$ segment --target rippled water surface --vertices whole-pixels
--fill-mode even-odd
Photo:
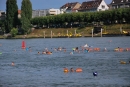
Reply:
[[[25,39],[26,45],[27,47],[31,47],[31,51],[21,49],[21,44],[23,39],[1,39],[0,42],[0,53],[1,51],[0,58],[0,87],[130,87],[130,64],[120,64],[120,60],[126,61],[126,62],[130,61],[130,51],[126,52],[127,51],[119,52],[114,52],[113,49],[118,47],[125,48],[130,48],[130,37],[97,37],[91,38],[58,38],[32,39]],[[81,50],[81,48],[80,47],[85,45],[86,44],[87,44],[93,48],[97,47],[101,48],[99,52],[88,52],[90,53],[80,51],[80,53],[74,52],[74,54],[70,55],[70,52],[72,52],[72,48],[77,47]],[[75,69],[79,67],[83,69],[83,71],[79,73],[75,72],[71,72],[65,73],[63,71],[64,66],[65,67],[69,68],[67,69],[73,68]],[[36,53],[41,52],[46,48],[49,48],[47,49],[53,52],[53,54],[51,55],[39,54]],[[58,48],[59,47],[66,48],[66,52],[62,51],[54,51],[54,48]],[[99,76],[95,77],[93,76],[93,72],[94,72],[97,71]],[[11,66],[11,62],[15,62],[15,66]],[[107,48],[108,51],[104,52],[103,48]]]

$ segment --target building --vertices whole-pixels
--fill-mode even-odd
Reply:
[[[48,10],[49,15],[57,15],[61,13],[60,10],[61,9],[56,9],[52,8]]]
[[[130,8],[130,0],[112,0],[111,4],[110,5],[111,9],[124,8]]]
[[[109,9],[108,5],[106,4],[104,0],[93,0],[91,1],[83,2],[80,7],[78,11],[81,12],[87,12],[100,11],[104,11]]]
[[[6,12],[5,11],[1,11],[0,9],[0,20],[5,20],[6,16]]]
[[[61,13],[65,13],[78,12],[78,10],[81,5],[81,4],[77,2],[73,2],[71,3],[67,3],[64,5],[60,7]]]
[[[32,13],[32,18],[37,17],[43,16],[47,16],[49,14],[48,9],[42,9],[40,10],[33,10]]]
[[[18,18],[21,18],[21,10],[18,10]]]

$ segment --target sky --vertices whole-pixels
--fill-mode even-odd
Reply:
[[[40,9],[48,9],[53,8],[58,9],[63,5],[67,3],[76,2],[83,3],[81,2],[90,1],[92,0],[30,0],[32,4],[32,8],[33,10]],[[0,0],[0,10],[5,11],[6,11],[6,0]],[[17,0],[18,9],[21,9],[21,4],[22,0]],[[110,4],[112,0],[103,0],[108,4]]]

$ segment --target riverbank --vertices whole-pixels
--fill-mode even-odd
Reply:
[[[30,34],[22,35],[18,35],[14,37],[12,37],[5,35],[0,35],[0,39],[9,38],[15,38],[15,39],[19,38],[17,39],[22,38],[72,38],[87,37],[103,37],[101,36],[105,37],[120,36],[124,36],[126,35],[122,32],[120,31],[125,31],[130,32],[130,24],[114,24],[116,25],[111,25],[103,26],[102,28],[103,30],[101,35],[101,33],[93,34],[92,36],[92,31],[93,27],[89,26],[90,27],[78,28],[53,28],[37,29],[32,29],[32,32]]]

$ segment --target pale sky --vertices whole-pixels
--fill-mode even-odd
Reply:
[[[87,1],[92,1],[90,0],[29,0],[31,1],[33,10],[40,9],[48,9],[53,8],[58,9],[63,5],[67,3],[73,2],[77,2],[81,3]],[[6,11],[6,0],[0,0],[0,10],[5,11]],[[22,0],[17,0],[17,4],[19,9],[21,9],[21,4]],[[111,0],[105,0],[106,3],[109,4],[113,1]]]

